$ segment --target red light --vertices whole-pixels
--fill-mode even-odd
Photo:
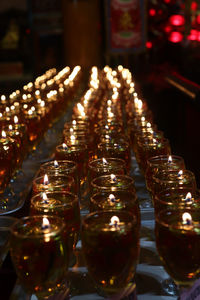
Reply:
[[[172,29],[173,28],[169,25],[167,25],[164,29],[164,30],[166,33],[170,33]]]
[[[152,42],[151,41],[147,41],[146,44],[146,48],[151,49],[152,47]]]
[[[169,2],[170,4],[171,0],[164,0],[164,2],[168,4]]]
[[[170,23],[174,26],[180,26],[184,25],[185,21],[184,17],[181,15],[172,15],[169,19]]]
[[[191,10],[196,11],[198,7],[198,6],[197,2],[193,1],[191,4]]]
[[[26,34],[30,34],[30,29],[28,27],[26,30]]]
[[[199,14],[196,18],[196,21],[199,25],[200,23],[200,16]]]
[[[156,10],[152,8],[150,9],[149,10],[149,15],[151,16],[155,16],[156,14]]]
[[[194,29],[191,29],[190,33],[187,38],[189,40],[193,41],[198,40],[198,31]]]
[[[182,41],[183,39],[183,34],[179,33],[181,32],[174,31],[172,32],[171,33],[169,37],[169,41],[174,43],[178,43]]]
[[[197,40],[199,43],[200,41],[200,31],[198,31]]]

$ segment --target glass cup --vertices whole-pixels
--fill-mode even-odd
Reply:
[[[76,193],[76,187],[74,178],[72,176],[62,175],[49,175],[48,177],[46,173],[44,176],[37,177],[33,180],[32,189],[33,195],[44,192],[45,192],[66,191],[74,193]]]
[[[99,143],[97,147],[97,154],[98,158],[109,158],[109,157],[122,159],[126,162],[126,166],[128,173],[130,170],[131,164],[131,160],[130,147],[129,143],[125,142],[119,142],[121,141],[114,143],[102,142],[104,143]]]
[[[46,192],[42,194],[37,194],[31,198],[30,213],[32,215],[52,215],[62,217],[65,222],[65,231],[69,238],[69,247],[71,251],[75,248],[78,240],[80,228],[80,210],[78,198],[76,195],[65,191],[55,191],[53,192]]]
[[[71,145],[61,144],[56,147],[55,155],[55,159],[60,160],[68,160],[77,163],[78,170],[78,174],[80,181],[84,181],[86,179],[87,173],[87,167],[88,158],[87,147],[84,145],[77,145],[79,144]]]
[[[151,157],[161,155],[169,155],[171,154],[171,150],[169,140],[165,138],[160,139],[156,139],[152,138],[152,139],[147,138],[137,142],[137,150],[135,153],[138,164],[142,173],[145,174],[147,165],[147,160]]]
[[[125,175],[117,175],[111,174],[109,175],[104,175],[96,178],[91,181],[91,195],[92,195],[98,192],[115,191],[129,191],[135,193],[135,190],[134,181],[132,177]]]
[[[75,181],[76,186],[76,190],[79,190],[79,183],[77,167],[77,163],[73,162],[74,161],[62,160],[54,160],[52,161],[51,161],[41,164],[39,169],[36,175],[36,177],[44,176],[45,174],[50,175],[69,175],[73,177]]]
[[[197,187],[196,186],[196,181],[194,173],[188,170],[184,169],[179,171],[175,170],[163,170],[156,173],[152,178],[152,184],[151,193],[152,199],[156,199],[154,197],[162,191],[171,188],[179,187],[179,186],[187,188],[191,188],[193,192],[195,192]]]
[[[159,213],[162,210],[168,208],[181,209],[193,207],[199,207],[200,205],[200,194],[199,190],[194,191],[192,187],[187,187],[180,186],[176,187],[173,187],[169,189],[164,190],[157,194],[156,194],[154,200],[153,198],[154,208],[155,214]]]
[[[182,169],[185,169],[185,165],[184,160],[182,157],[175,155],[159,155],[149,158],[147,161],[147,166],[145,174],[146,185],[149,192],[151,192],[152,184],[152,177],[159,171],[166,170],[176,170],[178,171]]]
[[[88,167],[88,173],[89,181],[90,181],[97,177],[104,175],[112,174],[116,174],[121,175],[126,174],[126,164],[124,160],[115,158],[99,158],[101,159],[96,159],[89,162]]]
[[[165,269],[175,282],[179,288],[187,288],[193,285],[194,281],[200,277],[199,267],[200,257],[200,208],[174,209],[169,208],[161,211],[156,216],[156,224],[155,228],[156,240],[156,244],[158,252]]]
[[[65,225],[62,219],[54,216],[31,216],[19,219],[19,221],[13,225],[11,233],[10,246],[10,254],[20,283],[29,294],[35,294],[40,299],[44,299],[48,296],[54,294],[61,286],[65,277],[68,266],[68,248],[67,250],[64,234],[64,229]]]
[[[139,231],[136,225],[137,223],[135,216],[128,212],[124,211],[98,211],[88,215],[83,219],[82,228],[82,248],[89,274],[93,279],[100,291],[107,296],[117,295],[119,300],[124,297],[129,290],[134,284],[132,281],[135,273],[139,257]]]
[[[90,212],[92,212],[102,210],[109,210],[118,211],[123,210],[131,212],[135,217],[136,215],[137,223],[138,228],[140,225],[140,211],[137,196],[135,192],[127,191],[107,191],[105,192],[100,192],[95,194],[91,196],[90,201]]]

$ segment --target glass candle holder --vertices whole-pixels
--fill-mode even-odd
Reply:
[[[78,171],[78,175],[80,180],[83,181],[86,179],[87,174],[87,170],[88,156],[87,149],[86,145],[74,144],[76,145],[66,145],[65,143],[60,145],[59,144],[56,148],[55,153],[55,159],[58,160],[68,160],[77,163]]]
[[[90,212],[92,212],[102,210],[111,210],[116,211],[125,210],[130,212],[136,217],[137,221],[137,225],[139,228],[140,224],[140,211],[137,197],[135,192],[125,191],[108,191],[106,192],[100,192],[95,194],[91,196],[90,201]]]
[[[156,216],[156,225],[155,229],[156,239],[156,244],[159,255],[164,266],[169,275],[173,278],[175,282],[180,288],[184,287],[188,287],[192,285],[197,278],[199,278],[200,244],[200,209],[194,208],[196,209],[168,209],[160,211]]]
[[[135,193],[135,190],[134,181],[132,177],[125,175],[116,175],[112,174],[110,175],[104,175],[96,178],[91,181],[91,195],[97,193],[97,192],[116,191],[129,191]]]
[[[116,174],[121,175],[126,174],[126,164],[124,160],[115,158],[99,158],[101,159],[96,159],[89,162],[88,166],[89,178],[89,182],[95,178],[103,175],[114,174]]]
[[[68,265],[68,251],[65,245],[65,242],[63,234],[65,226],[62,219],[54,216],[33,216],[20,219],[12,228],[10,244],[10,253],[18,278],[25,290],[30,294],[34,293],[39,299],[43,299],[48,296],[54,294],[61,285],[64,279]]]
[[[126,295],[125,290],[129,288],[132,283],[131,282],[135,273],[139,257],[139,231],[136,225],[137,221],[135,217],[128,212],[122,211],[100,211],[89,214],[85,217],[82,224],[82,248],[89,274],[90,274],[97,286],[106,296],[111,295],[116,295],[120,298],[120,292],[124,296]]]
[[[152,179],[155,174],[159,171],[166,170],[176,170],[178,171],[182,169],[185,169],[185,165],[184,160],[182,157],[175,155],[161,155],[153,157],[152,157],[147,160],[147,166],[145,174],[146,185],[148,190],[151,191]]]
[[[54,176],[61,175],[69,175],[73,177],[75,181],[77,191],[79,188],[79,184],[77,167],[77,163],[73,162],[74,161],[62,160],[54,160],[52,161],[51,161],[41,164],[36,176],[37,177],[44,176],[45,174],[50,175],[56,175]]]
[[[179,171],[175,170],[163,170],[156,173],[152,178],[152,183],[153,181],[151,192],[151,194],[153,198],[154,199],[156,195],[160,193],[162,191],[171,188],[179,187],[179,186],[187,188],[191,188],[193,192],[195,192],[197,187],[196,186],[196,181],[194,173],[188,170],[184,169]]]
[[[130,149],[130,147],[129,143],[125,142],[121,142],[113,143],[104,142],[97,145],[97,154],[98,158],[107,158],[111,157],[114,158],[118,158],[123,159],[126,163],[126,167],[129,173],[130,169],[131,161]]]
[[[147,165],[147,160],[151,157],[157,156],[160,155],[169,155],[171,154],[171,150],[169,140],[165,138],[161,139],[153,139],[145,138],[147,139],[143,139],[143,141],[138,141],[137,146],[137,150],[135,153],[137,162],[142,173],[145,174]]]
[[[51,192],[41,193],[36,195],[31,198],[30,213],[32,215],[41,215],[45,214],[48,215],[52,215],[62,217],[65,223],[65,231],[69,241],[69,249],[72,251],[75,247],[77,243],[79,234],[80,226],[80,210],[78,198],[76,195],[65,191],[57,191],[55,192]]]
[[[5,189],[9,183],[12,176],[15,170],[15,166],[14,153],[13,143],[15,143],[14,140],[10,141],[10,138],[6,138],[6,140],[4,139],[0,139],[0,195],[2,196],[3,192],[4,194]]]
[[[44,176],[37,177],[33,180],[32,189],[33,195],[35,195],[39,193],[47,192],[64,191],[75,193],[77,192],[74,178],[72,176],[60,175],[49,175],[48,177],[46,173]]]
[[[162,210],[167,208],[171,209],[181,209],[193,207],[200,207],[200,194],[199,190],[194,191],[192,187],[187,187],[179,186],[177,187],[173,187],[160,192],[160,193],[156,194],[154,200],[153,198],[154,208],[155,214],[159,213]]]

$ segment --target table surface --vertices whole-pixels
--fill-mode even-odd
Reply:
[[[132,155],[132,165],[131,176],[133,176],[135,180],[135,185],[140,207],[141,215],[140,259],[138,264],[135,278],[137,298],[139,300],[171,300],[178,298],[175,296],[171,296],[164,291],[162,283],[169,277],[162,266],[156,250],[154,235],[154,212],[151,200],[146,189],[144,178],[139,171],[134,155]],[[41,163],[48,160],[52,154],[55,147],[61,139],[63,126],[66,121],[69,120],[71,113],[70,107],[69,106],[67,113],[60,118],[58,122],[56,122],[52,128],[47,131],[42,142],[38,145],[37,150],[33,153],[24,161],[22,168],[22,172],[13,184],[16,194],[20,194],[19,200],[16,201],[15,206],[16,213],[22,210],[28,194],[30,190],[32,180]],[[70,300],[96,300],[105,299],[105,298],[97,294],[94,283],[87,273],[87,269],[85,265],[81,250],[81,241],[79,241],[77,245],[75,253],[76,261],[75,265],[69,269],[69,278],[71,289]],[[38,298],[34,295],[27,297],[27,296],[18,282],[16,282],[11,293],[10,300],[24,300],[29,299],[34,300]],[[87,207],[82,207],[81,212],[82,216],[88,213]],[[50,299],[68,299],[61,296],[54,297]],[[131,296],[125,299],[134,299]],[[6,300],[8,298],[2,298],[2,300]]]

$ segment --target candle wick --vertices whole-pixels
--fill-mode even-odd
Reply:
[[[42,226],[43,231],[44,230],[49,229],[49,225],[47,224],[43,225]]]

